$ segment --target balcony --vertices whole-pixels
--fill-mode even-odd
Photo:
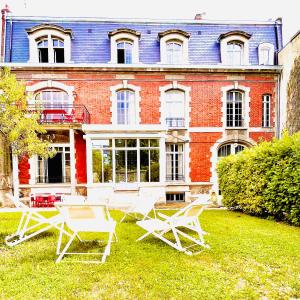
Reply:
[[[36,112],[40,113],[40,123],[45,124],[90,124],[90,114],[85,106],[80,104],[76,105],[60,104],[49,104],[45,103],[47,104],[29,105],[27,106],[27,110],[31,112]]]
[[[183,174],[167,174],[166,177],[166,181],[169,182],[180,181],[184,181],[185,179]]]
[[[168,128],[184,128],[185,126],[185,119],[183,118],[166,118],[166,124]]]

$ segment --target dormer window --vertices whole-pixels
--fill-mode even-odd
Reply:
[[[189,59],[188,58],[188,42],[190,34],[181,30],[177,30],[173,29],[174,30],[169,30],[159,33],[158,36],[160,42],[161,64],[188,64]]]
[[[258,50],[259,61],[259,65],[274,65],[274,45],[269,43],[263,43],[259,45]]]
[[[245,32],[241,31],[232,31],[224,34],[221,34],[219,38],[220,44],[221,56],[221,60],[222,64],[229,65],[249,65],[249,40],[251,35]]]
[[[131,64],[132,62],[133,47],[132,43],[126,41],[122,41],[117,43],[117,63],[127,64]]]
[[[167,59],[166,63],[169,64],[178,64],[182,63],[183,59],[182,43],[179,41],[171,41],[166,44],[166,59]]]
[[[140,33],[134,30],[123,28],[112,31],[108,34],[110,38],[111,44],[111,63],[126,64],[134,64],[139,63],[139,43]]]
[[[228,64],[231,65],[242,65],[243,63],[243,45],[241,42],[237,41],[232,41],[227,44],[227,52]]]
[[[30,55],[29,62],[34,63],[40,62],[41,63],[69,63],[71,60],[71,37],[72,33],[70,29],[65,29],[60,26],[49,24],[43,24],[41,25],[35,26],[27,30],[29,41]]]
[[[48,43],[48,41],[47,39],[43,39],[37,43],[38,52],[39,62],[44,63],[48,63],[49,61]]]

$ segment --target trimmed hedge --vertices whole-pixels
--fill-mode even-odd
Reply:
[[[219,176],[219,184],[223,199],[223,204],[229,208],[234,209],[239,209],[249,214],[265,217],[272,217],[278,220],[283,220],[295,225],[300,225],[300,132],[290,136],[285,133],[280,141],[275,139],[271,142],[263,142],[256,146],[245,150],[235,155],[231,155],[220,160],[217,167],[217,171]]]

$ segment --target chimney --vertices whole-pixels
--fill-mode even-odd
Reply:
[[[0,43],[1,47],[0,60],[2,63],[4,60],[4,51],[5,35],[6,17],[7,15],[10,11],[8,5],[6,4],[4,8],[1,11],[2,18],[1,25],[1,38]]]
[[[206,15],[206,13],[204,12],[200,13],[199,13],[195,15],[194,20],[202,20],[204,15]]]

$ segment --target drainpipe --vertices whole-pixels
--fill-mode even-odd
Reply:
[[[8,5],[6,5],[1,11],[2,18],[1,35],[1,43],[0,60],[2,62],[4,62],[5,44],[6,25],[6,17],[7,15],[10,11]]]
[[[12,60],[12,42],[13,28],[13,24],[11,16],[10,17],[10,35],[9,50],[9,62],[13,61]]]

